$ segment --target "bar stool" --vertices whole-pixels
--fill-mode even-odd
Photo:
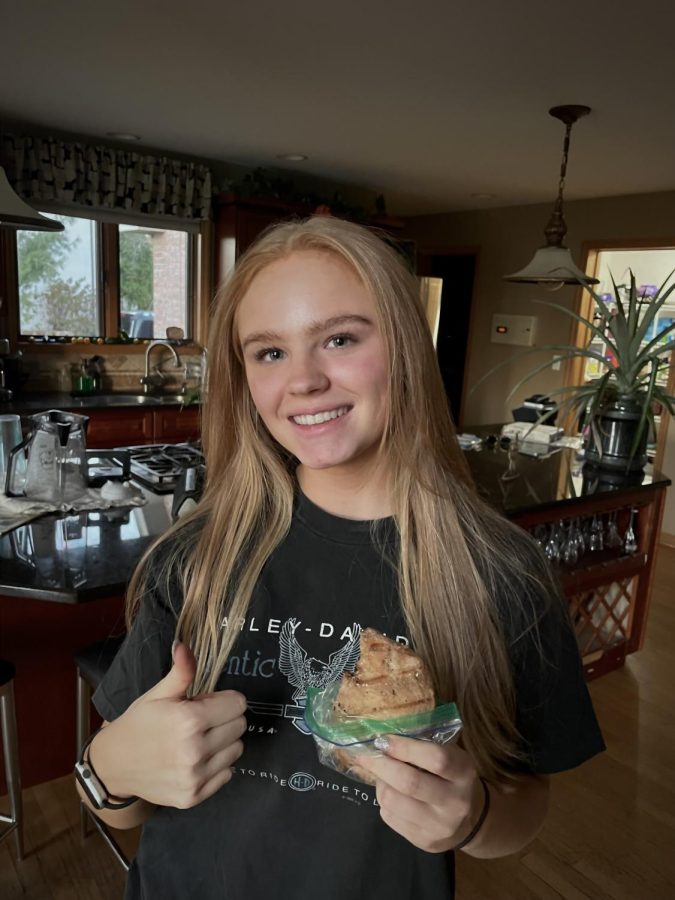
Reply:
[[[16,850],[17,860],[21,861],[24,855],[23,838],[23,813],[18,750],[18,743],[13,685],[15,674],[14,664],[0,659],[0,727],[2,731],[2,739],[6,780],[10,805],[10,815],[0,815],[0,823],[8,823],[9,827],[0,832],[0,841],[13,832]]]
[[[124,639],[123,635],[107,638],[81,650],[74,657],[77,673],[76,720],[76,753],[78,758],[85,740],[91,734],[91,696],[102,680],[113,661]],[[90,810],[84,802],[80,800],[80,825],[82,838],[86,838],[91,831],[89,825],[93,824],[126,872],[129,868],[129,860],[106,825]]]

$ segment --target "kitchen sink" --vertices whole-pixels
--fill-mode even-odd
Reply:
[[[95,405],[99,407],[110,406],[138,405],[143,406],[176,405],[184,403],[189,399],[188,394],[174,394],[158,395],[138,393],[109,393],[111,394],[99,395],[91,398],[91,405]]]

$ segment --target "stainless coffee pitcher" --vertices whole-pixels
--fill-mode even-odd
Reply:
[[[25,496],[29,498],[59,504],[72,502],[87,490],[87,460],[85,436],[88,417],[57,410],[50,410],[29,417],[31,428],[25,440],[11,452],[8,461],[5,491],[8,496]],[[26,458],[24,484],[20,485],[17,478],[18,463],[22,456]]]

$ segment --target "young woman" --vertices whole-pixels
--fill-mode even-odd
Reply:
[[[275,227],[244,255],[218,296],[210,334],[210,383],[203,409],[203,442],[209,476],[202,502],[143,559],[129,589],[129,635],[94,700],[107,723],[88,748],[89,760],[115,805],[130,804],[99,815],[120,828],[145,822],[140,849],[128,877],[127,898],[263,898],[349,900],[371,895],[422,900],[454,895],[454,849],[485,858],[516,852],[534,838],[545,818],[549,774],[577,765],[603,748],[567,615],[542,556],[530,538],[478,499],[457,443],[416,283],[390,247],[367,229],[326,216]],[[431,667],[439,700],[456,700],[465,724],[460,744],[446,746],[395,736],[382,742],[382,757],[362,761],[377,781],[374,789],[322,766],[302,717],[307,689],[337,680],[354,657],[360,628],[369,626],[412,645]]]

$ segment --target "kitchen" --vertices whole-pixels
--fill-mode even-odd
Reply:
[[[400,187],[398,193],[395,188],[385,190],[387,209],[391,211],[389,218],[393,220],[395,235],[415,240],[419,251],[432,253],[438,251],[451,253],[460,250],[476,251],[478,260],[471,299],[471,321],[468,339],[468,355],[465,371],[465,388],[463,394],[463,405],[458,423],[461,428],[469,429],[482,424],[510,421],[510,406],[504,399],[510,388],[517,383],[526,369],[518,363],[505,370],[498,388],[485,383],[472,394],[469,393],[470,387],[486,369],[503,359],[510,350],[488,342],[485,337],[489,330],[489,325],[493,312],[506,312],[512,314],[531,315],[533,310],[529,300],[537,296],[537,290],[531,287],[506,284],[501,281],[503,275],[523,265],[534,250],[540,240],[543,227],[550,210],[550,201],[554,186],[552,182],[559,149],[560,130],[556,130],[556,123],[549,122],[546,113],[547,107],[557,101],[563,102],[570,99],[586,100],[599,110],[595,121],[606,123],[612,116],[625,127],[625,113],[626,105],[621,94],[614,85],[604,105],[595,100],[596,92],[590,97],[584,93],[584,87],[592,82],[584,80],[583,73],[579,72],[577,76],[580,80],[572,87],[566,87],[564,91],[562,85],[558,85],[554,80],[551,84],[551,96],[532,100],[532,109],[528,110],[530,131],[528,135],[536,159],[531,170],[534,181],[535,170],[541,186],[539,194],[527,196],[513,197],[506,192],[508,182],[522,181],[529,168],[517,169],[515,160],[501,159],[502,148],[497,152],[486,153],[486,161],[492,171],[486,171],[481,159],[477,157],[476,164],[479,171],[476,181],[482,181],[484,194],[487,190],[486,186],[495,176],[495,170],[504,169],[502,177],[506,186],[492,189],[499,195],[495,200],[475,198],[471,201],[466,197],[451,198],[415,204],[410,197],[404,196],[408,185],[411,181],[412,171],[399,172],[397,177]],[[588,182],[598,181],[603,173],[599,171],[605,166],[605,157],[590,157],[588,149],[593,139],[594,115],[583,121],[575,130],[568,180],[569,193],[565,208],[565,213],[569,229],[568,242],[579,265],[583,263],[585,252],[583,244],[600,238],[609,241],[623,240],[641,242],[662,240],[666,236],[673,233],[672,222],[672,185],[636,181],[632,182],[625,181],[626,190],[611,189],[607,186],[596,188],[596,192],[576,193],[583,178]],[[90,357],[95,353],[100,353],[105,357],[104,377],[109,379],[106,386],[109,391],[132,393],[140,388],[140,378],[145,376],[144,353],[147,345],[103,345],[104,349],[100,351],[98,346],[94,348],[77,344],[70,346],[59,344],[52,346],[21,346],[26,368],[30,373],[31,394],[55,388],[62,367],[72,359],[77,361],[83,356]],[[161,409],[147,405],[140,404],[134,408],[127,406],[101,410],[100,438],[97,438],[95,428],[88,435],[88,446],[93,447],[115,446],[132,444],[154,443],[158,441],[179,439],[184,440],[194,436],[191,432],[197,413],[197,406],[185,406],[169,404]],[[17,100],[13,101],[9,94],[3,104],[3,109],[12,114],[11,118],[16,120],[23,118],[32,122],[36,126],[35,134],[44,134],[53,129],[64,135],[64,140],[87,137],[90,143],[99,144],[104,131],[112,127],[123,127],[132,131],[138,129],[142,134],[144,143],[151,147],[156,147],[167,151],[174,148],[177,153],[182,149],[184,153],[189,153],[188,148],[183,146],[165,132],[166,136],[157,133],[157,137],[148,137],[149,133],[141,123],[143,119],[122,122],[123,106],[115,107],[115,91],[110,96],[105,105],[108,110],[108,121],[105,127],[94,126],[92,118],[78,120],[62,105],[58,120],[51,121],[43,112],[40,116],[32,112],[27,98],[22,100],[20,92],[17,92]],[[31,621],[40,623],[39,627],[44,634],[42,638],[46,643],[50,631],[62,616],[67,623],[67,628],[73,630],[73,646],[64,646],[59,649],[62,662],[67,656],[70,663],[72,656],[70,649],[74,650],[85,644],[89,636],[93,636],[92,631],[104,627],[113,626],[118,620],[120,609],[120,596],[115,598],[103,598],[87,603],[59,608],[56,604],[35,600],[30,612]],[[339,190],[346,206],[356,207],[361,206],[368,208],[374,215],[378,212],[375,203],[375,195],[381,193],[380,189],[367,191],[352,186],[351,193],[348,193],[350,183],[371,185],[377,189],[385,182],[374,162],[367,166],[365,156],[360,175],[356,168],[333,166],[334,175],[332,179],[326,172],[322,173],[325,180],[320,191],[313,187],[311,191],[330,204],[335,192]],[[549,892],[551,883],[560,872],[561,863],[547,846],[529,858],[529,864],[518,870],[522,874],[514,875],[520,885],[528,885],[520,896],[529,896],[525,891],[539,890],[546,891],[544,887],[535,888],[531,886],[532,880],[549,885]],[[201,346],[207,342],[206,321],[206,308],[198,307],[196,311],[196,318],[190,323],[192,331],[186,331],[195,342],[184,346],[177,345],[178,354],[194,366],[195,373],[198,366],[201,362]],[[475,115],[473,120],[467,125],[473,129],[465,131],[461,142],[466,143],[465,136],[470,134],[472,147],[499,147],[499,137],[495,140],[495,136],[501,127],[505,135],[511,136],[517,129],[502,118],[498,118],[490,124],[488,133],[481,133],[481,127],[488,129],[488,124],[483,125]],[[303,23],[297,23],[297,33],[289,34],[288,39],[299,50],[295,58],[306,60],[308,65],[317,58],[318,46],[324,47],[324,39],[316,43],[311,40],[312,26],[318,24],[310,15]],[[611,872],[604,871],[605,881],[597,870],[591,878],[589,865],[580,875],[578,870],[569,865],[569,877],[577,880],[572,882],[578,890],[584,890],[591,895],[591,884],[596,886],[596,896],[601,896],[603,890],[610,897],[613,889],[607,886],[613,882]],[[627,679],[630,672],[630,678],[627,684],[622,684],[622,700],[616,701],[618,707],[637,704],[637,694],[635,669],[630,669],[627,664],[623,672],[617,671],[608,674],[594,682],[593,689],[598,695],[602,696],[609,679],[623,674]],[[250,160],[252,165],[259,164],[274,164],[270,160],[270,154],[264,154],[261,149],[257,155],[232,148],[230,156],[220,149],[210,149],[210,145],[205,144],[201,153],[192,152],[192,156],[198,156],[204,159],[223,158],[231,160],[241,165]],[[362,110],[358,104],[352,102],[352,109],[345,113],[344,120],[349,122],[352,130],[372,131],[371,110]],[[539,316],[539,336],[543,344],[555,341],[557,331],[561,326],[560,318],[542,313]],[[428,143],[443,146],[446,157],[444,164],[445,174],[450,173],[456,164],[453,160],[451,148],[458,142],[458,137],[448,135],[441,141],[441,134],[437,134],[431,142],[427,137],[423,142],[426,155]],[[226,235],[220,245],[214,243],[211,252],[214,259],[213,269],[227,264],[228,255],[234,252],[231,233]],[[673,510],[672,491],[666,500],[661,536],[662,540],[671,541],[675,531],[675,518]],[[147,47],[143,47],[142,55],[140,49],[136,55],[129,53],[129,58],[126,64],[127,68],[123,73],[136,86],[147,82],[138,77],[132,78],[134,70],[132,63],[140,66],[143,59],[147,60]],[[523,43],[522,59],[529,55],[531,67],[535,67],[537,62],[537,54],[542,55],[545,42],[539,47],[535,38],[529,39]],[[120,22],[109,22],[110,36],[110,46],[121,46],[123,42],[128,42],[129,36]],[[187,133],[195,127],[185,113],[181,116],[176,116],[173,112],[169,113],[165,110],[163,115],[152,115],[158,120],[179,122],[180,130]],[[635,160],[632,155],[642,149],[635,134],[647,133],[648,129],[631,129],[631,138],[635,143],[629,143],[625,153],[629,170],[635,168],[629,164]],[[672,474],[675,461],[673,457],[673,436],[671,427],[661,469],[668,474]],[[537,388],[549,392],[559,385],[561,376],[552,370],[544,372],[541,384],[537,383]],[[310,164],[318,151],[303,138],[301,141],[296,132],[295,140],[291,142],[291,134],[285,138],[286,148],[294,149],[302,143],[301,150],[309,148]],[[207,276],[208,266],[204,266],[202,272],[194,274],[205,282],[202,293],[208,296],[218,279],[215,271],[209,280]],[[269,47],[269,68],[264,70],[271,76],[264,87],[274,102],[275,90],[279,89],[273,82],[272,47]],[[300,164],[294,163],[288,169],[284,163],[286,180],[307,179]],[[435,120],[451,118],[447,111],[448,107],[439,101],[435,116],[426,115],[426,124]],[[490,59],[496,68],[499,60],[508,70],[508,60],[503,60],[498,47],[492,47],[492,57],[489,53],[483,55],[483,61]],[[266,212],[261,214],[260,205],[266,206],[264,193],[249,204],[250,209],[255,209],[258,220],[269,214],[269,206]],[[157,351],[157,360],[163,372],[170,373],[171,363],[168,351],[162,356],[160,347]],[[10,852],[12,848],[11,839],[0,845],[0,852],[7,855],[3,857],[3,865],[12,866]],[[514,873],[514,868],[506,868],[515,864],[519,861],[504,860],[497,864],[488,864],[488,870],[497,871],[497,865],[505,865],[500,871]],[[647,651],[644,649],[632,655],[628,662],[635,667],[648,666],[641,661]],[[233,69],[233,75],[238,83],[248,85],[252,76],[244,74],[244,70],[238,72]],[[236,97],[227,97],[222,99],[223,108],[239,108],[241,103],[235,103]],[[227,221],[233,211],[223,205],[222,222],[223,228],[233,223]],[[566,302],[572,304],[574,300],[572,288],[565,288],[558,297],[567,297]],[[245,174],[234,165],[230,168],[238,176],[229,180],[241,182],[245,180]],[[16,315],[16,308],[13,312],[8,308],[10,304],[3,304],[0,314],[5,318]],[[317,107],[315,114],[320,122],[326,117],[325,127],[328,125],[326,110]],[[660,550],[656,561],[657,566],[668,560],[667,550]],[[0,655],[11,658],[16,648],[3,646]],[[576,858],[573,851],[569,857],[578,860],[588,852],[588,848],[582,853],[581,849],[576,847]],[[68,540],[76,543],[78,539],[75,535],[77,528],[76,523],[71,523],[71,536]],[[383,98],[380,98],[373,108],[385,110],[389,108]],[[594,808],[601,817],[603,808],[599,799],[591,797],[595,802]],[[463,69],[464,75],[468,71],[474,72],[477,82],[480,83],[480,73],[475,66],[470,69]],[[596,36],[600,34],[606,23],[599,21],[593,31]],[[605,857],[600,856],[604,861],[614,859],[610,849],[604,847]],[[667,605],[661,616],[651,621],[660,622],[668,618]],[[588,799],[587,793],[590,788],[584,788],[581,784],[575,789]],[[416,153],[420,155],[419,135],[424,125],[417,129]],[[657,881],[653,887],[651,896],[658,897],[658,890],[661,883]],[[391,66],[391,58],[387,68],[386,55],[382,62],[382,71],[387,71]],[[153,110],[162,108],[159,97],[155,96]],[[279,71],[290,77],[289,71],[281,62]],[[16,73],[23,71],[18,60],[13,77],[16,81]],[[218,96],[212,98],[211,108],[218,108]],[[243,121],[239,126],[242,134],[246,133],[247,123]],[[517,44],[512,44],[508,53],[509,59],[518,55],[511,50]],[[656,865],[668,866],[667,859],[661,858]],[[374,27],[374,21],[364,22],[363,28]],[[3,129],[3,134],[14,132],[7,124]],[[96,60],[92,58],[88,61],[97,72]],[[603,771],[597,775],[601,779],[611,777]],[[636,862],[636,867],[631,868],[631,873],[642,872]],[[186,415],[191,420],[187,426],[183,426],[183,419]],[[92,427],[99,417],[98,411],[92,417]],[[151,74],[146,63],[144,71],[147,79]],[[473,873],[476,879],[486,878],[484,874]],[[492,9],[494,15],[497,19],[502,15],[499,11]],[[396,219],[404,222],[403,228],[396,226]],[[647,143],[651,144],[656,143],[651,133]],[[244,21],[239,24],[241,29],[251,24]],[[647,166],[643,166],[641,175],[645,179]],[[629,815],[628,810],[623,810],[616,816]],[[75,407],[68,405],[67,408],[83,411],[83,407]],[[659,848],[662,837],[655,839],[655,845]],[[655,762],[657,772],[662,764],[658,759]],[[408,17],[403,15],[404,9],[398,11],[402,20]],[[672,551],[668,570],[672,573]],[[479,24],[468,21],[467,28],[472,24],[477,29]],[[75,81],[70,84],[71,90],[77,90]],[[75,642],[78,637],[83,639],[81,644],[76,646]],[[74,716],[74,701],[72,710],[67,711],[69,716]],[[9,58],[6,54],[2,65],[7,65]],[[217,84],[216,72],[211,72],[211,76]],[[649,40],[653,41],[655,37],[650,29]],[[631,718],[630,730],[637,726]],[[666,799],[670,798],[670,791],[664,790]],[[3,620],[3,630],[8,627],[7,620]],[[623,720],[617,715],[617,728]],[[659,130],[663,131],[667,127],[660,123]],[[367,114],[367,122],[358,118]],[[630,888],[624,887],[624,894],[630,893]],[[452,101],[445,96],[444,100],[447,105]],[[434,163],[429,159],[428,165],[431,170]],[[98,83],[99,90],[103,90],[103,82]],[[113,116],[120,125],[111,123]],[[77,73],[72,73],[71,78],[78,79]],[[65,96],[66,87],[62,84],[61,89]],[[632,91],[636,88],[632,85],[625,88]],[[190,107],[185,103],[182,108],[187,111]],[[593,850],[594,844],[589,840],[589,848]],[[399,45],[399,48],[407,47],[407,42]],[[225,91],[227,86],[219,86],[219,90]],[[660,650],[656,655],[660,658],[664,651]],[[62,385],[69,394],[69,385]],[[146,106],[145,119],[150,116]],[[614,72],[611,78],[616,79],[618,73]],[[472,210],[467,205],[468,201],[473,204]],[[368,71],[372,71],[372,63],[369,63]],[[534,27],[528,21],[528,30]],[[412,73],[407,71],[408,78],[412,78]],[[59,67],[55,64],[54,71],[59,71]],[[192,383],[197,383],[196,373]],[[656,78],[652,69],[651,79]],[[565,797],[560,799],[564,807]],[[669,809],[664,802],[663,810]],[[658,677],[665,678],[662,671]],[[214,47],[214,58],[218,58]],[[274,122],[274,116],[270,112],[270,117]],[[477,184],[475,193],[480,192]],[[56,24],[50,20],[50,27]],[[391,137],[389,142],[393,145],[394,141]],[[580,198],[570,200],[569,196]],[[443,211],[455,209],[452,213]],[[661,679],[662,690],[665,681]],[[59,408],[64,408],[64,404],[59,404]],[[99,631],[95,636],[97,637],[103,632]],[[650,635],[648,631],[647,639],[649,643]],[[637,715],[637,707],[632,711]],[[45,15],[51,15],[46,9]],[[308,141],[312,135],[306,135]],[[16,350],[16,345],[12,345],[12,349]],[[616,888],[618,897],[620,888]],[[641,896],[650,896],[646,892]],[[311,193],[308,188],[304,193]],[[8,608],[3,605],[3,612]],[[399,14],[393,13],[395,19]],[[145,94],[141,89],[139,95]],[[249,121],[248,128],[253,127]],[[29,746],[28,753],[33,752]],[[178,89],[175,83],[172,88]],[[69,676],[74,679],[74,673]],[[468,861],[473,866],[474,861]],[[350,200],[344,201],[345,196]],[[654,863],[654,856],[650,857]],[[512,38],[516,41],[517,35]],[[77,50],[81,49],[78,43]],[[134,89],[128,86],[129,91]],[[314,128],[315,132],[321,129]],[[252,183],[250,178],[247,184]],[[6,84],[11,83],[5,79]],[[586,10],[585,15],[590,15]],[[157,22],[154,27],[159,27]],[[172,421],[167,421],[170,416]],[[655,532],[652,536],[656,538]]]

